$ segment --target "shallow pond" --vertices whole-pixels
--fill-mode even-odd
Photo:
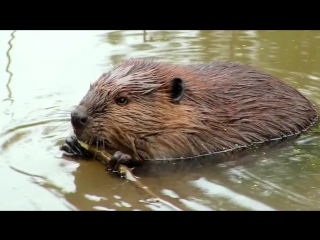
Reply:
[[[89,87],[89,83],[97,79],[102,72],[106,71],[123,59],[134,57],[155,57],[167,61],[177,63],[207,62],[217,60],[238,61],[256,66],[280,78],[303,93],[320,109],[320,31],[144,31],[0,31],[0,196],[0,210],[171,210],[165,205],[145,202],[150,196],[130,182],[106,171],[106,167],[98,161],[75,160],[62,156],[59,146],[72,131],[69,121],[69,111],[78,103]],[[216,156],[209,161],[202,161],[152,166],[146,169],[135,169],[135,173],[151,190],[183,210],[320,210],[320,126],[316,125],[297,139],[293,139],[279,144],[265,146],[253,150],[234,153],[223,156]]]

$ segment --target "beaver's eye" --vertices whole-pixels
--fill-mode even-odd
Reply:
[[[128,99],[125,97],[120,97],[116,99],[116,103],[119,105],[124,105],[128,103]]]

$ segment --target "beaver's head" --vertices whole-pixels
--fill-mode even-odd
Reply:
[[[75,134],[79,140],[92,144],[100,143],[110,150],[115,150],[126,151],[127,153],[136,154],[138,148],[143,148],[144,142],[151,144],[164,132],[171,134],[190,125],[190,115],[194,114],[194,110],[183,103],[186,97],[186,84],[185,80],[182,76],[183,71],[178,66],[168,65],[147,60],[135,59],[137,60],[127,60],[103,75],[95,82],[91,85],[89,90],[76,108],[71,114],[71,120]],[[140,141],[139,147],[137,141]]]

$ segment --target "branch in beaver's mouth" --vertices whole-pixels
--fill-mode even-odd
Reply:
[[[120,149],[116,149],[109,147],[110,145],[109,141],[105,140],[97,139],[99,140],[93,141],[93,145],[99,147],[112,154],[113,154]]]
[[[110,145],[109,141],[108,141],[104,139],[94,137],[94,138],[85,139],[80,137],[78,137],[78,141],[79,140],[89,145],[96,147],[101,148],[109,152],[109,153],[113,153],[117,151],[117,149],[110,148],[109,145]]]
[[[111,153],[118,151],[118,149],[114,149],[109,147],[111,145],[109,140],[102,138],[101,138],[98,136],[92,136],[89,134],[83,129],[76,128],[74,127],[73,129],[74,133],[78,140],[79,140],[87,144],[92,146],[101,148]]]

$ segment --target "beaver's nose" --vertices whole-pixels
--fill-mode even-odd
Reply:
[[[78,109],[76,109],[71,112],[71,122],[73,126],[77,128],[81,128],[84,127],[88,120],[88,117],[85,111]]]

